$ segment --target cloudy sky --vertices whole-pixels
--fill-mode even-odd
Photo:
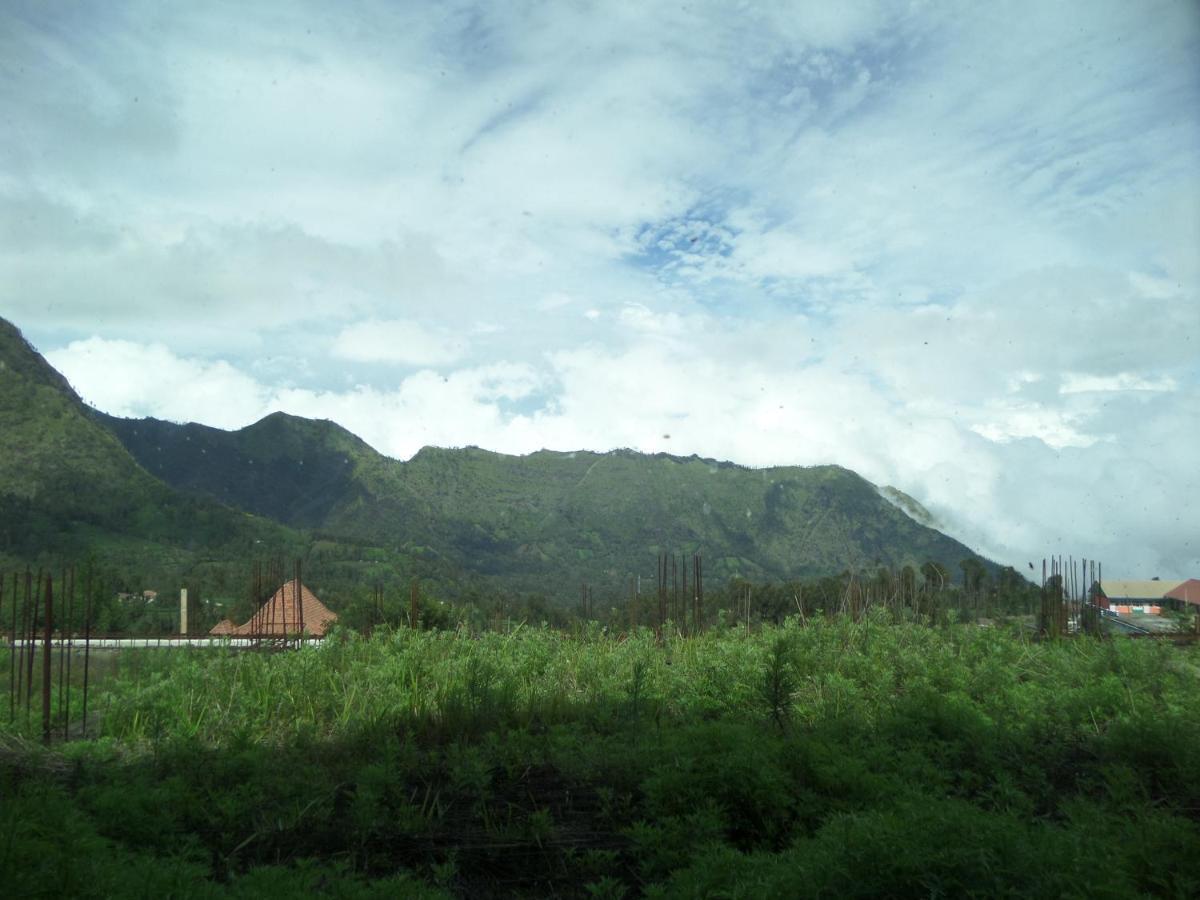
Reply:
[[[1015,566],[1055,552],[1092,556],[1126,577],[1200,575],[1200,9],[1196,2],[960,3],[338,3],[0,3],[0,314],[16,323],[89,402],[109,412],[239,428],[274,410],[335,420],[398,459],[430,443],[507,451],[625,447],[729,459],[749,465],[838,463],[918,497],[962,540]]]

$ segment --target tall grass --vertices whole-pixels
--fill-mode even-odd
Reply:
[[[1039,643],[999,629],[897,623],[880,611],[853,622],[849,617],[657,640],[648,629],[625,636],[522,627],[511,634],[380,630],[368,639],[346,631],[302,650],[270,654],[231,650],[131,651],[106,670],[95,691],[99,738],[54,751],[0,754],[0,789],[17,812],[0,818],[0,869],[74,872],[71,890],[113,893],[104,873],[159,867],[160,881],[201,879],[210,896],[268,884],[442,891],[465,895],[662,896],[923,896],[941,894],[1193,896],[1200,886],[1200,651],[1145,642],[1089,639]],[[88,862],[57,858],[51,835],[66,822]]]
[[[138,665],[121,665],[96,689],[102,735],[133,745],[182,736],[216,747],[232,739],[278,742],[296,738],[333,738],[383,723],[443,736],[503,727],[521,729],[586,720],[601,724],[648,716],[678,722],[719,718],[788,720],[803,725],[852,715],[873,723],[911,695],[959,696],[991,717],[1041,727],[1054,723],[1095,729],[1117,717],[1196,707],[1197,651],[1142,642],[1081,640],[1037,643],[1010,634],[964,626],[937,630],[915,625],[890,625],[877,614],[857,623],[845,618],[764,629],[749,635],[736,631],[672,638],[657,646],[649,629],[616,638],[598,632],[570,635],[544,627],[473,636],[463,631],[378,631],[368,640],[348,631],[294,653],[252,653],[234,650],[141,651]]]

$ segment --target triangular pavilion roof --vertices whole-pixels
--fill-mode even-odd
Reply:
[[[317,637],[324,636],[330,625],[337,619],[337,615],[326,607],[309,588],[293,579],[282,585],[254,614],[244,625],[230,626],[228,631],[216,631],[227,623],[221,622],[213,629],[212,633],[240,636],[283,636],[302,632]]]

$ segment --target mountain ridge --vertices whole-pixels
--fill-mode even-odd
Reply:
[[[85,548],[90,536],[109,534],[136,547],[153,545],[176,557],[254,552],[255,545],[286,546],[351,583],[366,578],[394,580],[406,572],[439,579],[451,594],[469,584],[573,598],[581,581],[620,593],[634,576],[650,577],[658,553],[702,553],[707,578],[790,579],[938,562],[951,572],[967,557],[997,568],[960,542],[919,522],[863,477],[839,465],[752,467],[695,455],[645,454],[629,449],[559,451],[544,449],[517,457],[480,448],[424,447],[406,462],[387,457],[337,423],[276,412],[232,432],[198,424],[115,417],[89,407],[13,326],[3,322],[0,348],[0,503],[30,542]]]
[[[240,547],[256,541],[271,546],[293,545],[295,536],[276,525],[200,496],[186,497],[146,471],[110,430],[102,426],[64,378],[29,343],[15,326],[0,318],[0,556],[30,562],[46,556],[81,558],[101,547],[103,560],[126,567],[141,559],[187,559],[212,548]]]
[[[302,431],[311,441],[302,453],[276,458],[277,491],[286,494],[282,521],[318,532],[450,559],[465,572],[502,578],[529,589],[551,577],[555,566],[584,578],[614,581],[642,571],[657,552],[702,552],[713,559],[713,575],[776,578],[831,574],[849,568],[917,566],[931,558],[953,571],[962,558],[981,558],[960,542],[926,526],[882,496],[874,484],[839,465],[752,467],[692,455],[644,454],[628,449],[559,451],[543,449],[519,456],[473,447],[424,447],[405,462],[385,456],[334,423],[274,414],[242,429],[227,431],[148,420],[105,419],[141,463],[171,481],[172,471],[188,474],[174,483],[209,492],[257,514],[278,513],[281,498],[248,476],[249,448],[269,423],[292,433],[273,446],[296,445]],[[198,428],[225,456],[199,453],[184,431]],[[321,492],[321,503],[299,503],[305,480]],[[244,466],[232,474],[218,459]],[[151,446],[146,435],[167,436]]]

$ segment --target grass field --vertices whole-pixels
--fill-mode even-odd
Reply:
[[[19,896],[554,896],[579,897],[1088,896],[1195,896],[1200,893],[1200,652],[1151,642],[1085,639],[1038,643],[998,628],[897,624],[872,616],[676,638],[658,646],[648,630],[624,637],[523,628],[511,634],[397,630],[364,639],[348,631],[299,652],[131,651],[93,683],[94,737],[42,750],[20,720],[5,728],[0,779],[0,872]]]

